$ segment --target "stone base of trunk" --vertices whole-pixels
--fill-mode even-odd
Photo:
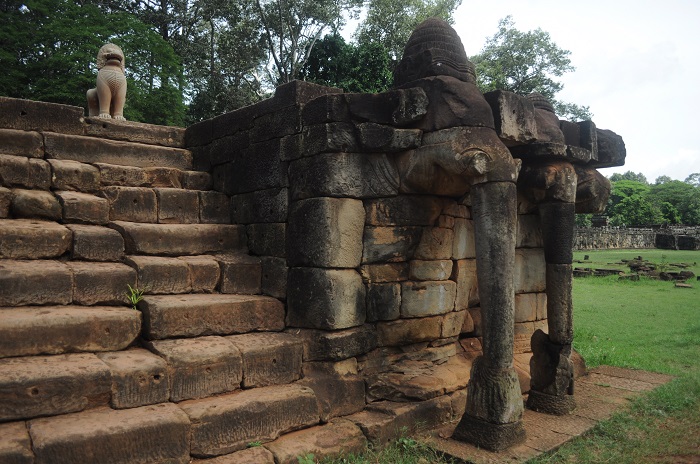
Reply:
[[[465,414],[460,421],[452,435],[452,439],[470,443],[476,446],[493,451],[501,451],[517,444],[522,443],[525,439],[525,430],[521,420],[513,423],[501,424],[495,424],[484,421]]]
[[[537,390],[531,390],[528,395],[528,399],[526,404],[528,409],[544,413],[555,415],[566,415],[571,413],[576,408],[576,404],[574,396],[569,394],[559,395],[552,395],[536,391]]]

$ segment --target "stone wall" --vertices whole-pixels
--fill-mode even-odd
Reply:
[[[656,248],[665,249],[696,250],[700,249],[700,227],[672,227],[659,229],[645,228],[623,228],[607,227],[597,228],[576,228],[574,248],[580,250],[609,249],[641,249]]]

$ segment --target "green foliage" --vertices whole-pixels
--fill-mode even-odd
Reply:
[[[564,74],[575,70],[569,58],[570,52],[561,48],[554,43],[548,33],[538,28],[533,31],[523,32],[515,28],[515,24],[511,16],[499,20],[498,32],[487,40],[481,52],[470,59],[476,66],[478,84],[483,93],[497,89],[506,90],[523,95],[539,92],[550,100],[561,117],[577,120],[584,120],[592,118],[588,107],[557,101],[555,95],[563,88],[563,84],[555,79]]]
[[[133,309],[136,310],[139,302],[143,300],[143,296],[146,290],[147,289],[139,289],[136,285],[133,287],[129,284],[127,284],[128,288],[127,297]]]
[[[696,225],[700,224],[700,187],[695,187],[688,183],[674,180],[660,184],[656,184],[651,186],[649,194],[650,199],[661,208],[664,208],[681,220],[677,222],[689,225]]]
[[[648,185],[648,182],[645,176],[641,173],[635,173],[631,171],[628,171],[623,174],[613,173],[609,178],[611,182],[617,182],[622,180],[626,180],[638,182],[643,184]],[[667,180],[672,180],[667,176],[662,176],[657,179],[657,184],[660,178],[662,183]]]
[[[576,221],[575,223],[577,227],[585,228],[587,227],[591,227],[592,225],[592,214],[576,214]]]

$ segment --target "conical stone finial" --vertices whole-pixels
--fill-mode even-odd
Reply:
[[[542,94],[537,92],[533,92],[526,96],[526,97],[533,105],[536,109],[541,109],[556,114],[553,106],[549,100]]]

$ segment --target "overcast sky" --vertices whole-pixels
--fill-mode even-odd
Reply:
[[[488,37],[496,33],[499,19],[512,15],[517,30],[526,31],[540,28],[549,33],[553,41],[560,47],[571,51],[570,59],[577,70],[563,77],[564,89],[558,94],[561,100],[589,106],[597,127],[614,131],[624,138],[627,152],[626,166],[601,170],[606,175],[629,170],[643,173],[651,183],[660,175],[667,175],[674,179],[683,180],[691,173],[700,171],[700,0],[635,1],[619,0],[590,0],[584,1],[556,0],[496,0],[491,2],[464,0],[455,15],[455,28],[463,41],[468,57],[478,53]]]

